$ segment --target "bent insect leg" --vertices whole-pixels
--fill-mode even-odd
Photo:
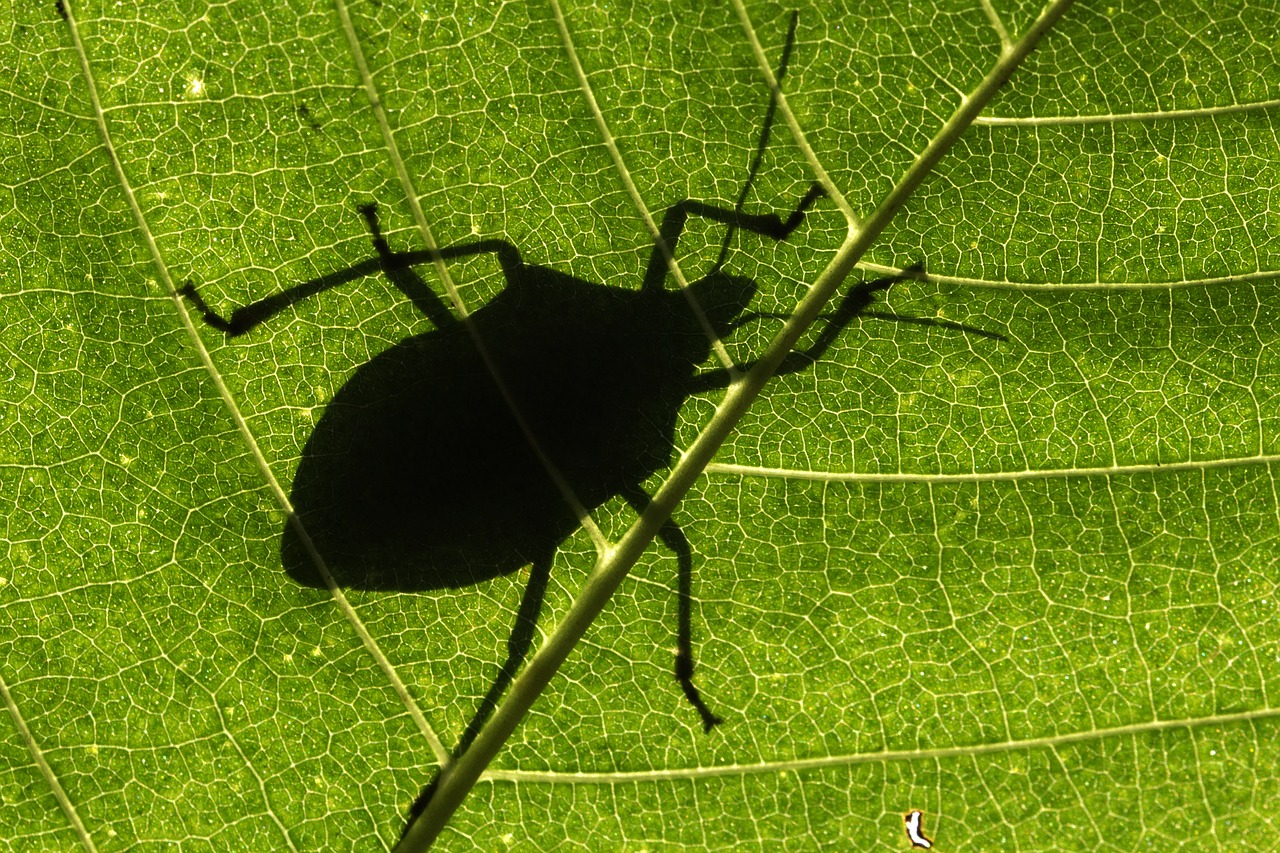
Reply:
[[[660,288],[665,277],[669,259],[674,257],[676,245],[691,214],[780,241],[785,240],[803,221],[810,208],[826,194],[821,185],[815,182],[784,221],[777,213],[753,214],[686,198],[668,208],[659,229],[659,237],[652,250],[643,285],[644,289]]]
[[[431,258],[430,252],[392,252],[381,232],[375,202],[360,206],[359,211],[365,220],[378,256],[297,285],[247,305],[235,308],[228,318],[216,313],[199,294],[192,282],[187,281],[179,291],[200,312],[205,323],[231,337],[243,335],[300,301],[339,286],[380,272],[440,329],[458,323],[446,304],[413,270],[413,266]]]
[[[658,538],[676,555],[678,564],[678,610],[677,641],[674,674],[686,698],[700,715],[705,733],[724,721],[709,709],[692,680],[695,667],[692,645],[692,548],[686,536],[675,522],[668,518],[658,533]],[[631,487],[623,490],[622,495],[637,512],[644,513],[650,502],[648,495],[638,487]]]
[[[507,656],[491,686],[482,700],[452,754],[455,759],[467,751],[497,707],[505,691],[511,684],[530,651],[549,580],[550,567],[554,554],[554,549],[532,561],[530,573],[512,629],[507,641]],[[429,802],[439,781],[439,774],[423,788],[410,808],[406,828],[413,823]]]
[[[193,283],[188,280],[179,291],[201,314],[205,323],[233,338],[247,333],[284,310],[309,297],[347,283],[380,272],[399,290],[439,329],[456,325],[458,321],[448,306],[413,269],[416,265],[440,259],[447,260],[489,253],[496,254],[508,282],[519,282],[525,267],[518,249],[506,240],[493,239],[443,248],[434,253],[426,250],[403,252],[392,251],[382,233],[375,202],[360,206],[359,211],[366,222],[377,256],[346,268],[294,286],[281,292],[235,309],[228,318],[216,313],[197,292]]]

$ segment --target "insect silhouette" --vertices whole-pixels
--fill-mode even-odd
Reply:
[[[777,99],[771,99],[750,173],[734,208],[686,199],[667,208],[639,290],[595,284],[529,261],[506,239],[485,239],[432,251],[394,251],[382,233],[376,203],[360,206],[377,256],[237,309],[227,318],[212,310],[189,281],[181,291],[209,325],[232,337],[248,334],[272,317],[319,292],[381,273],[433,322],[434,330],[405,339],[360,367],[330,401],[304,448],[290,496],[300,522],[339,585],[370,589],[419,590],[463,587],[529,567],[531,573],[507,642],[507,656],[455,751],[461,755],[477,734],[529,653],[556,547],[581,526],[582,515],[619,496],[641,512],[650,500],[640,484],[670,464],[680,406],[691,394],[727,387],[724,369],[702,370],[713,349],[706,329],[723,338],[754,318],[747,311],[758,285],[722,269],[735,230],[779,242],[790,237],[825,193],[816,182],[785,214],[742,210],[769,138]],[[438,259],[454,263],[491,254],[505,277],[504,289],[463,323],[418,275],[415,266]],[[678,558],[676,680],[707,732],[720,722],[695,687],[691,617],[692,547],[677,525],[668,521],[658,537]],[[720,259],[686,293],[665,286],[669,263],[690,215],[726,225]],[[845,326],[892,282],[886,279],[854,286],[808,348],[791,353],[778,373],[801,371],[820,359]],[[286,569],[299,584],[324,585],[294,525],[286,525],[280,552]],[[778,74],[783,78],[794,37],[794,16]],[[689,304],[700,305],[705,325]]]

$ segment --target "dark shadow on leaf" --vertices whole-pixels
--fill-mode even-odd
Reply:
[[[310,295],[379,271],[437,322],[439,328],[404,340],[357,369],[328,404],[305,446],[290,496],[296,515],[338,586],[393,592],[467,587],[531,566],[531,575],[507,641],[507,655],[453,752],[460,756],[477,736],[526,659],[533,641],[555,549],[582,524],[578,513],[549,471],[555,470],[581,509],[589,512],[620,495],[640,512],[649,503],[642,484],[671,463],[680,408],[691,394],[726,388],[728,373],[707,365],[710,341],[686,294],[664,288],[665,266],[652,262],[639,290],[608,287],[523,261],[517,248],[504,240],[484,240],[439,251],[445,261],[495,254],[506,278],[505,288],[462,325],[419,278],[413,267],[432,257],[426,252],[393,252],[381,235],[375,206],[362,207],[378,257],[235,310],[228,319],[212,311],[190,283],[181,290],[209,324],[231,336],[243,335]],[[707,731],[720,722],[693,684],[692,547],[680,529],[668,521],[659,536],[677,556],[676,680]],[[672,249],[691,213],[778,240],[786,240],[821,194],[815,186],[785,219],[775,214],[748,214],[690,200],[671,206],[661,227]],[[716,269],[689,288],[715,336],[725,338],[743,323],[757,284]],[[860,283],[849,290],[808,347],[790,353],[776,371],[779,375],[806,370],[824,355],[843,329],[896,279]],[[281,559],[290,576],[304,586],[323,587],[322,576],[292,523],[282,536]],[[414,805],[413,815],[425,805],[426,793]]]
[[[181,291],[210,325],[233,337],[249,333],[282,311],[333,287],[380,274],[411,300],[436,328],[395,345],[357,369],[327,405],[304,448],[290,494],[297,519],[339,587],[408,592],[466,587],[532,567],[503,660],[453,753],[465,753],[495,709],[530,652],[556,548],[582,524],[580,516],[619,496],[642,512],[650,500],[642,484],[671,463],[681,408],[690,395],[726,388],[729,372],[706,364],[712,351],[707,331],[722,339],[757,315],[747,314],[757,283],[724,272],[731,235],[739,231],[778,241],[787,240],[825,193],[816,182],[784,213],[748,213],[743,209],[766,147],[777,102],[773,97],[746,184],[733,209],[686,198],[666,210],[639,289],[604,286],[524,261],[518,247],[502,239],[487,239],[434,251],[393,252],[382,233],[375,204],[360,206],[377,256],[221,315],[210,308],[190,282]],[[506,280],[503,290],[462,324],[414,268],[428,262],[453,262],[494,255]],[[693,546],[669,520],[658,536],[677,557],[676,680],[707,731],[720,722],[695,687],[692,623]],[[719,260],[686,294],[665,287],[669,264],[690,215],[727,226]],[[852,286],[808,347],[790,352],[775,371],[779,375],[805,370],[821,359],[844,328],[897,279],[887,278]],[[323,587],[320,571],[292,522],[282,536],[281,557],[289,576],[304,586]],[[778,78],[786,71],[797,20],[793,14]],[[410,823],[430,799],[430,784],[411,809]]]
[[[509,573],[545,558],[581,523],[543,466],[486,365],[468,330],[457,324],[405,340],[358,369],[327,406],[308,441],[293,484],[293,505],[340,586],[374,589],[417,590],[459,587]],[[471,318],[529,431],[586,509],[591,510],[668,465],[677,415],[692,377],[709,354],[709,344],[682,294],[658,289],[633,291],[596,285],[539,266],[521,265],[509,276],[506,289]],[[750,281],[721,275],[697,284],[698,297],[718,314],[734,316],[755,291]],[[289,526],[282,551],[287,571],[301,584],[318,585],[318,574]]]

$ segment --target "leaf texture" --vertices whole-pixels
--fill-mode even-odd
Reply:
[[[672,516],[693,549],[693,626],[699,688],[725,723],[706,735],[671,677],[678,561],[662,544],[652,545],[440,837],[440,849],[902,849],[912,808],[941,849],[1204,849],[1276,847],[1275,685],[1278,669],[1276,410],[1277,65],[1270,5],[1231,9],[1076,4],[914,194],[861,263],[867,280],[923,264],[926,273],[894,283],[812,367],[773,379]],[[284,572],[279,551],[289,485],[325,407],[363,364],[434,325],[382,276],[372,275],[301,302],[246,336],[227,339],[175,295],[187,279],[221,312],[375,257],[358,206],[374,201],[393,252],[502,237],[533,262],[592,283],[639,288],[663,211],[686,197],[731,206],[744,184],[770,97],[765,75],[732,6],[567,4],[562,11],[586,87],[569,61],[552,5],[380,3],[172,4],[142,9],[106,4],[13,6],[1,17],[0,292],[0,546],[0,849],[388,849],[397,842],[409,804],[468,729],[502,662],[530,572],[430,592],[302,587]],[[822,170],[842,197],[822,200],[788,241],[734,234],[725,270],[757,282],[752,320],[723,341],[729,360],[757,359],[859,220],[872,212],[1041,7],[977,2],[802,7],[783,91],[802,138],[778,119],[745,209],[786,213]],[[583,528],[556,549],[536,637],[552,633],[597,561],[599,540]],[[475,313],[507,286],[496,260],[479,256],[417,271],[435,293]],[[674,259],[690,282],[717,263],[726,227],[691,218]],[[748,18],[771,68],[782,54],[791,6],[749,3]],[[676,417],[676,452],[707,428],[721,392],[692,394]],[[637,517],[620,495],[591,513],[600,538],[616,543]]]

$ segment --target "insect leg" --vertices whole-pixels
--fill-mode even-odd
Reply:
[[[774,375],[793,373],[806,369],[821,359],[832,344],[849,323],[871,305],[877,292],[886,290],[902,276],[895,276],[859,283],[851,288],[812,344],[806,348],[794,350],[785,357]]]
[[[532,562],[530,573],[512,629],[507,641],[507,656],[487,694],[482,700],[454,752],[455,757],[462,755],[478,735],[523,664],[530,650],[548,583],[550,567],[554,551],[549,551]]]
[[[228,319],[214,312],[198,293],[190,280],[179,291],[201,314],[206,323],[231,337],[245,334],[291,306],[309,297],[380,271],[426,316],[438,327],[454,325],[457,321],[444,303],[412,269],[414,265],[432,259],[429,252],[392,252],[381,232],[375,203],[360,206],[359,211],[366,221],[378,257],[354,264],[346,268],[296,285],[281,292],[235,309]]]
[[[388,280],[410,300],[419,311],[431,321],[436,328],[444,328],[454,325],[458,322],[446,303],[426,284],[413,268],[414,264],[430,260],[430,252],[393,253],[381,232],[376,202],[360,206],[359,211],[365,220],[378,256],[379,267]]]
[[[507,656],[487,694],[482,700],[453,753],[453,758],[458,758],[470,747],[497,706],[504,692],[510,685],[529,652],[548,583],[550,567],[555,552],[553,548],[532,562],[530,574],[517,614],[516,620],[507,642]],[[421,791],[410,808],[402,836],[427,806],[440,780],[438,773]]]
[[[766,236],[779,241],[785,240],[803,221],[808,211],[818,200],[826,195],[821,185],[814,182],[795,208],[784,221],[777,213],[759,214],[750,214],[734,209],[728,209],[698,201],[688,200],[681,203],[687,206],[687,211],[709,219]]]
[[[692,551],[690,543],[678,525],[669,519],[659,531],[658,536],[669,549],[676,555],[678,563],[678,616],[675,676],[687,700],[699,712],[705,732],[709,732],[716,725],[724,721],[707,707],[692,679],[695,666],[692,647],[691,613],[692,609]],[[648,496],[638,485],[623,489],[622,495],[637,512],[643,512],[651,502]]]
[[[777,214],[752,215],[743,213],[742,207],[753,186],[769,142],[776,112],[781,84],[789,66],[798,22],[798,12],[793,11],[765,116],[754,156],[748,170],[748,176],[739,194],[736,205],[730,209],[691,200],[683,200],[667,210],[651,255],[644,282],[644,289],[661,288],[669,260],[674,257],[675,247],[690,212],[728,225],[719,257],[712,269],[717,272],[724,265],[734,228],[741,228],[783,241],[801,223],[807,210],[826,193],[817,182],[812,185],[797,207],[784,222]]]
[[[1007,337],[998,333],[958,323],[932,318],[917,318],[867,310],[873,303],[877,292],[886,290],[897,281],[919,277],[924,271],[923,262],[917,262],[896,274],[867,282],[861,282],[850,289],[813,344],[802,350],[795,350],[786,357],[774,375],[793,373],[807,368],[822,358],[829,347],[854,317],[861,316],[912,324],[950,329],[990,339],[1005,341]]]
[[[674,257],[675,248],[690,215],[696,215],[781,241],[786,239],[803,221],[808,211],[826,193],[816,181],[784,221],[777,213],[754,214],[689,199],[682,200],[667,209],[659,230],[660,236],[652,251],[643,285],[645,289],[661,288],[667,269],[667,255]]]
[[[392,252],[381,234],[375,204],[369,204],[359,208],[370,230],[383,272],[438,328],[457,322],[445,304],[412,270],[415,265],[436,260],[430,251]],[[508,284],[517,284],[525,278],[526,268],[518,248],[510,242],[500,239],[485,239],[442,248],[437,253],[441,260],[451,260],[491,253],[496,255]]]
[[[287,308],[308,297],[348,282],[376,273],[380,268],[379,260],[368,260],[339,271],[303,283],[253,303],[235,309],[227,319],[213,311],[198,293],[192,282],[187,281],[179,291],[200,312],[205,323],[233,338],[246,333]]]

